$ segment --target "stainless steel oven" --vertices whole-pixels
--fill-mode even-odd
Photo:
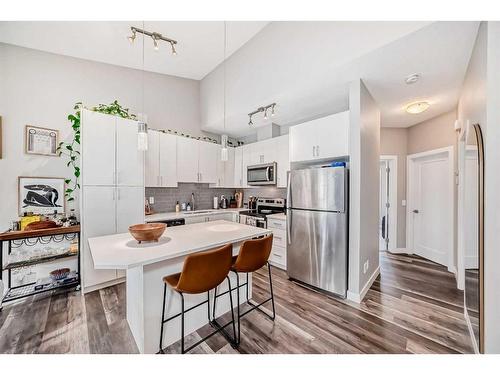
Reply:
[[[277,162],[263,164],[248,166],[247,169],[247,181],[248,185],[257,185],[255,186],[264,185],[276,185],[277,179]]]

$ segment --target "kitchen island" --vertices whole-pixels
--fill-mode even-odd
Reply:
[[[228,243],[233,243],[233,255],[238,254],[242,241],[271,234],[271,230],[221,220],[168,228],[158,242],[153,242],[140,244],[128,233],[89,238],[89,245],[95,269],[126,269],[127,320],[140,353],[158,353],[163,291],[163,277],[181,271],[184,260],[187,255],[219,247]],[[186,314],[185,330],[186,335],[197,330],[208,323],[206,304]],[[174,319],[165,325],[163,342],[166,347],[180,339],[180,319]],[[165,310],[166,318],[181,311],[180,295],[167,288],[167,305]],[[219,316],[230,310],[229,296],[218,298],[216,315]],[[185,295],[186,309],[206,299],[206,293],[196,295]],[[219,289],[219,293],[227,290],[227,283],[224,282]],[[240,293],[240,304],[246,301],[245,293]],[[236,285],[235,274],[230,274],[232,284]],[[251,299],[251,276],[249,282],[249,296]],[[236,291],[232,299],[236,302]]]

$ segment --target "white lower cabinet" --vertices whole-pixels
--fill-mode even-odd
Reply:
[[[121,270],[98,270],[94,269],[93,261],[88,244],[88,238],[127,232],[130,225],[144,222],[144,187],[138,187],[92,186],[85,186],[82,193],[83,203],[82,227],[83,261],[83,284],[84,290],[91,288],[104,283],[111,282],[125,276],[125,272]]]
[[[271,229],[273,233],[273,244],[269,260],[271,264],[286,271],[287,256],[286,249],[286,220],[272,219],[268,219],[268,229]]]
[[[85,186],[82,193],[83,203],[82,228],[83,260],[83,274],[82,274],[84,290],[99,284],[105,283],[113,280],[117,278],[117,274],[115,270],[95,270],[92,258],[88,244],[88,238],[116,233],[115,201],[116,191],[115,186]]]

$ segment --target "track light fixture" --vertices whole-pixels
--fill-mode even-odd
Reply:
[[[249,118],[249,122],[248,125],[251,126],[253,125],[252,118],[254,115],[259,113],[264,112],[264,116],[263,119],[266,120],[268,119],[268,110],[271,109],[271,117],[274,117],[275,113],[275,109],[276,103],[272,103],[272,104],[257,108],[255,111],[251,112],[248,114]]]
[[[177,44],[177,41],[164,36],[162,34],[155,32],[151,32],[131,26],[131,30],[132,34],[128,36],[128,40],[133,44],[136,38],[136,34],[139,33],[151,37],[153,41],[154,48],[157,52],[159,49],[159,45],[158,41],[164,41],[170,43],[172,55],[178,55],[175,48],[175,44]]]

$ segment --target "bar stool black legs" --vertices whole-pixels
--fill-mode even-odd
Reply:
[[[217,333],[220,332],[229,342],[233,347],[237,347],[236,330],[233,301],[231,293],[229,293],[230,298],[231,316],[232,317],[231,321],[222,326],[215,320],[215,299],[214,302],[214,316],[211,318],[210,299],[209,291],[207,291],[207,299],[187,309],[185,307],[184,293],[177,291],[181,298],[181,312],[175,315],[165,319],[166,295],[167,285],[164,283],[164,289],[162,309],[162,320],[160,332],[159,353],[164,353],[163,348],[163,342],[164,324],[180,316],[181,318],[181,353],[184,354],[188,352]],[[185,313],[186,313],[204,304],[207,303],[208,319],[209,323],[215,328],[215,330],[197,342],[186,349],[184,340],[185,332]],[[230,325],[232,325],[233,337],[232,337],[226,332],[226,328]],[[228,290],[232,290],[230,278],[227,275],[226,279],[228,283]],[[215,293],[217,293],[217,287]]]
[[[254,304],[249,298],[249,290],[248,273],[246,273],[246,282],[240,284],[239,273],[233,270],[232,272],[236,275],[236,287],[230,291],[236,290],[237,296],[236,306],[237,328],[237,333],[233,336],[237,338],[236,345],[239,345],[241,335],[240,322],[241,318],[256,309],[267,316],[269,318],[274,321],[276,316],[275,309],[274,296],[272,284],[271,267],[269,263],[267,263],[268,273],[269,277],[270,291],[270,297],[266,299],[258,304]],[[251,308],[243,312],[240,312],[240,288],[246,287],[246,298],[247,304],[251,306]],[[228,293],[228,291],[218,294],[216,287],[214,299],[213,314],[215,319],[216,304],[217,298],[224,295]],[[266,311],[261,309],[260,307],[271,300],[272,310],[272,315],[268,314]]]

